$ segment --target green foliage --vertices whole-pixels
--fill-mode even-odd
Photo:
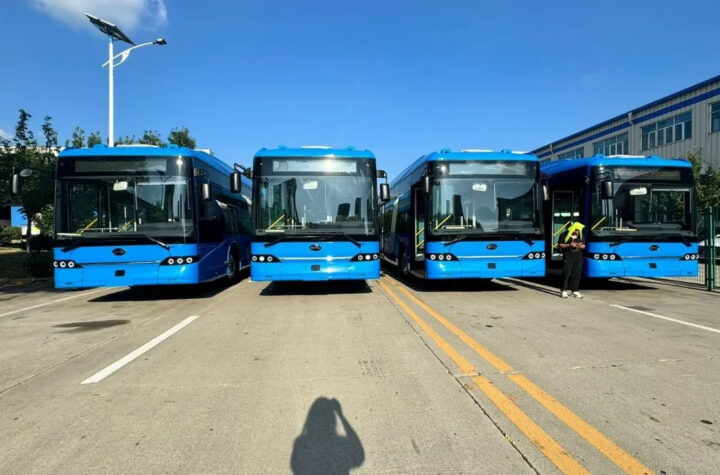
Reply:
[[[21,240],[21,228],[12,226],[8,226],[0,230],[0,245],[5,246],[10,245],[13,241]]]
[[[138,143],[138,139],[133,135],[131,136],[118,137],[115,142],[116,145],[124,145]]]
[[[702,149],[697,149],[687,154],[687,159],[692,163],[696,184],[696,189],[698,201],[698,205],[702,208],[710,206],[716,206],[720,205],[720,171],[710,166],[704,166],[702,160]]]
[[[157,146],[162,147],[166,146],[161,137],[159,132],[151,130],[145,130],[143,135],[140,140],[140,143],[144,144]]]
[[[98,144],[104,143],[101,135],[100,132],[93,132],[88,136],[87,141],[87,147],[91,148],[92,147]]]
[[[40,212],[35,218],[35,222],[42,235],[49,236],[53,236],[54,222],[54,206],[51,204],[47,204]]]
[[[68,147],[80,148],[84,146],[85,138],[84,130],[77,126],[76,126],[72,134],[71,139],[65,141],[65,146]]]
[[[182,147],[195,148],[196,146],[196,140],[191,136],[188,128],[183,126],[182,128],[176,128],[172,129],[168,136],[168,143],[175,144]]]

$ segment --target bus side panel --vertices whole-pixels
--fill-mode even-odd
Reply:
[[[144,245],[130,244],[128,245],[98,246],[80,247],[66,251],[61,248],[54,248],[54,259],[59,262],[73,261],[77,266],[73,268],[57,266],[54,270],[55,288],[69,288],[171,284],[198,284],[200,263],[197,256],[198,252],[197,245],[193,244],[170,245],[169,251],[155,244]],[[196,260],[191,264],[160,265],[167,258],[187,257],[191,256]]]
[[[542,256],[545,244],[543,240],[533,241],[531,245],[523,241],[462,241],[446,246],[441,242],[428,242],[426,250],[427,254],[451,254],[458,260],[425,259],[425,274],[427,279],[483,278],[524,277],[543,277],[545,273],[545,260]],[[528,257],[531,251],[533,255],[532,259]]]
[[[253,281],[312,281],[376,279],[380,277],[379,248],[379,241],[360,242],[360,248],[348,241],[305,241],[303,242],[281,242],[266,248],[264,242],[254,242],[251,246],[251,254],[257,258],[263,257],[263,261],[257,260],[251,262],[251,276]],[[364,255],[362,261],[351,259],[360,254]],[[267,256],[272,256],[272,262],[267,262]]]
[[[607,242],[590,242],[587,247],[584,269],[584,274],[588,277],[604,278],[619,277],[647,277],[698,276],[698,261],[694,259],[685,259],[686,255],[698,255],[698,244],[693,242],[689,245],[679,242],[630,242],[612,246]],[[613,259],[602,259],[602,254],[620,256]],[[599,254],[599,259],[593,259],[594,254]]]

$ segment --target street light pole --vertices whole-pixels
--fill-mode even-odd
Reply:
[[[113,44],[114,40],[112,36],[108,36],[109,41],[108,68],[108,147],[114,147],[114,63],[113,65],[114,49]]]
[[[148,42],[137,45],[115,25],[92,15],[85,13],[91,23],[108,36],[109,43],[108,48],[108,61],[101,66],[108,66],[108,147],[114,147],[114,68],[123,63],[134,49],[150,45],[165,45],[168,43],[163,38],[159,38],[151,42]],[[117,39],[133,45],[118,54],[114,54],[114,43]],[[121,58],[116,64],[114,60]]]

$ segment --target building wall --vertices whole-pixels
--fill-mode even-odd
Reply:
[[[720,169],[720,130],[712,132],[711,109],[712,103],[720,103],[720,77],[687,89],[668,98],[631,111],[599,125],[586,130],[581,134],[567,138],[539,148],[533,151],[542,161],[578,157],[581,150],[583,156],[591,156],[595,154],[594,143],[612,138],[620,134],[628,133],[627,148],[614,154],[651,155],[672,158],[685,157],[687,153],[698,149],[702,151],[703,163]],[[657,131],[655,135],[656,146],[643,150],[643,129],[659,122],[679,116],[687,112],[691,112],[692,137],[675,141],[675,123],[671,135],[673,140],[670,144],[657,145]],[[682,130],[684,138],[684,125]]]

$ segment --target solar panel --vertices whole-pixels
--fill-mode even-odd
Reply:
[[[115,25],[92,15],[87,13],[85,13],[91,23],[95,26],[102,32],[107,35],[115,39],[126,42],[130,44],[135,45],[136,44]]]

